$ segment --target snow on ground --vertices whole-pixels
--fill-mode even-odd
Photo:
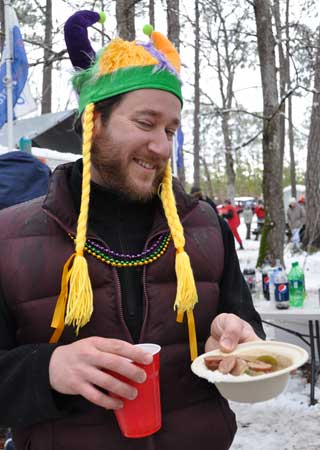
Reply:
[[[231,407],[236,414],[238,425],[238,431],[230,450],[320,450],[320,409],[319,404],[313,406],[309,406],[309,386],[298,370],[296,374],[291,376],[286,389],[280,396],[268,401],[254,404],[245,404],[230,402]],[[316,388],[316,397],[320,398],[320,389]]]
[[[230,450],[320,450],[320,403],[309,407],[309,399],[310,387],[301,370],[297,370],[290,378],[285,391],[278,397],[268,401],[254,404],[247,404],[230,402],[231,407],[236,414],[238,425],[238,431]],[[307,290],[316,290],[320,285],[320,253],[309,256],[302,254],[298,256],[292,256],[287,248],[285,252],[285,264],[288,272],[292,261],[298,260],[301,265],[305,264],[305,274]],[[244,239],[245,235],[245,226],[242,222],[238,230],[243,238],[244,250],[237,252],[242,269],[247,261],[251,261],[254,267],[258,256],[259,242]],[[267,338],[273,338],[273,330],[269,326],[266,330]],[[314,396],[320,401],[320,386],[319,381]],[[257,290],[261,289],[261,276],[257,273]]]

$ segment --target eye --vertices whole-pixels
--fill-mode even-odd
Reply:
[[[166,129],[166,133],[168,138],[170,141],[173,140],[176,130],[172,129]]]
[[[143,120],[137,120],[137,122],[138,126],[139,126],[144,129],[148,129],[152,128],[153,124],[150,122]]]

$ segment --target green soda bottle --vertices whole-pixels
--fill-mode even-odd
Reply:
[[[289,289],[289,302],[291,307],[302,307],[304,302],[305,296],[305,289],[304,274],[298,262],[293,262],[290,271],[288,275]]]

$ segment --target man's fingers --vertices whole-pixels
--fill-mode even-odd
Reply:
[[[101,354],[97,362],[96,366],[104,370],[113,372],[123,376],[137,383],[143,383],[146,379],[146,374],[144,370],[132,362],[125,358],[117,356],[110,354]]]
[[[151,354],[141,349],[141,348],[124,341],[115,339],[107,339],[98,337],[94,337],[90,339],[92,339],[97,349],[103,352],[110,353],[122,356],[140,364],[150,364],[153,358]]]
[[[220,314],[213,322],[211,328],[211,334],[215,340],[219,342],[219,346],[222,351],[229,352],[233,350],[239,342],[239,338],[242,336],[243,326],[243,321],[236,316],[232,314],[228,314]]]
[[[137,383],[142,383],[145,381],[146,377],[145,371],[140,367],[136,365],[137,359],[145,360],[145,355],[140,353],[144,353],[140,348],[138,354],[138,358],[136,356],[136,348],[132,345],[122,341],[112,340],[109,346],[104,343],[99,343],[93,347],[88,355],[88,366],[93,366],[106,371],[111,371],[121,375]],[[134,358],[130,358],[127,356],[122,356],[122,354],[127,355],[130,353]],[[153,360],[151,355],[147,354],[149,362],[149,356]],[[118,353],[113,353],[114,350]],[[122,345],[122,343],[126,344],[128,345]],[[102,347],[105,350],[101,350]],[[108,353],[106,350],[108,347]]]
[[[80,390],[80,394],[90,402],[96,405],[106,409],[121,409],[123,406],[123,400],[111,397],[89,383],[85,383]]]
[[[132,400],[136,398],[138,393],[137,389],[126,382],[126,379],[119,379],[117,374],[110,373],[97,369],[92,369],[89,374],[88,380],[91,384],[99,387],[100,388],[113,394],[129,400]]]
[[[234,350],[239,343],[255,341],[260,339],[255,333],[251,325],[234,314],[222,313],[213,320],[211,327],[211,336],[213,340],[212,342],[208,340],[207,347],[211,347],[215,345],[217,341],[220,349],[225,352],[230,352]]]

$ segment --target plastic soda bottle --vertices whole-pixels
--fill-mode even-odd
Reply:
[[[275,277],[277,272],[279,268],[277,267],[273,267],[269,272],[268,277],[269,275],[269,294],[270,300],[271,302],[275,302]]]
[[[305,291],[304,274],[298,262],[293,262],[289,274],[288,273],[289,288],[290,306],[295,307],[302,307],[304,302],[305,295]]]
[[[288,279],[286,273],[282,268],[283,267],[279,267],[277,272],[276,273],[274,278],[275,292],[275,304],[277,309],[288,309],[289,307],[289,286]]]
[[[268,265],[264,265],[262,269],[262,283],[263,295],[266,300],[270,300],[269,281],[269,272],[271,269],[272,268]]]
[[[243,275],[251,292],[255,292],[256,286],[256,272],[254,267],[252,266],[251,265],[249,259],[243,271]]]

